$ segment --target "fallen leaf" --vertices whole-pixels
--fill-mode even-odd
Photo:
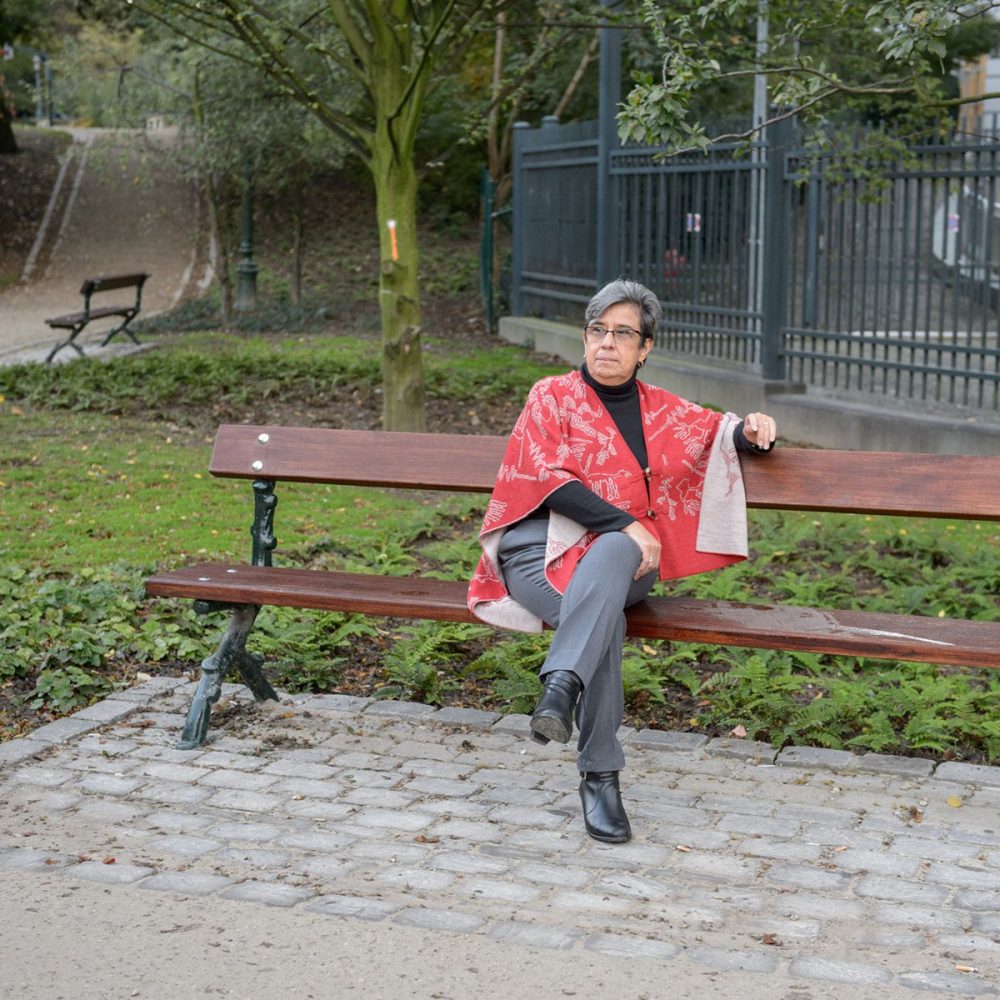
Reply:
[[[733,737],[742,739],[746,737],[747,731],[744,726],[741,724],[735,727],[730,731],[729,735]]]
[[[961,798],[955,795],[950,795],[946,801],[949,806],[955,808],[959,808],[964,804]]]
[[[777,946],[781,946],[782,942],[774,934],[766,933],[762,936],[761,941],[766,945]]]
[[[113,856],[109,856],[102,859],[102,864],[108,865],[115,864],[117,859]]]
[[[418,843],[434,844],[439,842],[440,838],[433,836],[420,834],[415,837],[415,841]]]

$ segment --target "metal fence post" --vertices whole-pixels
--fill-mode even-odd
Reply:
[[[494,188],[488,167],[484,166],[481,171],[481,225],[480,248],[480,291],[482,295],[488,332],[493,332],[494,316],[493,288],[494,282],[493,267],[494,245],[494,218],[493,214],[494,196]]]
[[[615,237],[617,232],[616,215],[618,208],[613,199],[614,184],[611,172],[611,152],[618,147],[616,116],[617,107],[621,100],[621,29],[609,27],[605,21],[600,30],[599,81],[599,109],[597,197],[596,272],[597,286],[601,287],[616,276],[618,268],[618,253]],[[617,0],[603,0],[602,6],[610,8],[616,5]]]
[[[793,118],[768,125],[764,131],[767,146],[766,159],[764,238],[765,257],[762,294],[761,353],[762,376],[767,381],[783,381],[785,377],[785,364],[781,331],[785,324],[787,283],[789,274],[788,245],[788,185],[784,178],[785,157],[794,133]]]
[[[524,244],[527,228],[524,216],[525,204],[525,194],[524,189],[526,181],[523,170],[523,145],[529,126],[527,122],[519,121],[513,125],[512,171],[513,183],[511,199],[512,207],[511,268],[511,315],[516,316],[524,315],[522,286],[523,278]]]

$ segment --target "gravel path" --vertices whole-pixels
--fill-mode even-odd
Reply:
[[[198,209],[191,185],[182,176],[173,153],[175,134],[172,129],[150,133],[117,130],[70,128],[74,142],[67,152],[19,285],[0,292],[0,364],[41,360],[60,338],[45,323],[46,318],[83,309],[80,288],[86,277],[143,270],[152,273],[143,292],[143,317],[171,307],[206,281],[204,266],[197,260]],[[87,354],[127,351],[128,338],[119,338],[99,353],[92,348],[111,327],[111,321],[95,322],[80,335]],[[63,350],[56,360],[73,360],[75,351]],[[110,298],[94,304],[118,304]]]

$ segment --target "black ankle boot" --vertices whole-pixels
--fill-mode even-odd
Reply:
[[[547,742],[551,740],[561,743],[568,742],[572,734],[574,712],[576,703],[583,686],[578,676],[570,670],[558,670],[545,674],[543,678],[543,692],[530,721],[533,738],[539,742]]]
[[[586,830],[591,837],[602,842],[623,843],[631,838],[630,824],[621,799],[619,783],[619,771],[581,773],[580,793]]]

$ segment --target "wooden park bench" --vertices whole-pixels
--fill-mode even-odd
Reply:
[[[145,582],[149,595],[194,599],[198,611],[232,610],[231,621],[217,651],[202,664],[203,673],[179,745],[191,749],[206,741],[211,705],[218,699],[225,674],[234,666],[258,701],[277,697],[261,670],[261,658],[247,652],[245,644],[261,605],[270,605],[463,622],[475,620],[466,607],[466,582],[272,566],[277,482],[325,483],[367,487],[490,493],[507,439],[501,437],[377,432],[272,426],[222,425],[217,434],[209,471],[215,476],[251,480],[255,498],[250,564],[205,563],[155,575]],[[646,599],[628,611],[628,634],[638,637],[980,667],[1000,667],[1000,622],[665,596]],[[1000,458],[906,453],[868,453],[780,447],[767,457],[749,456],[742,461],[748,505],[758,508],[1000,521]]]
[[[140,311],[143,285],[151,275],[142,273],[87,278],[80,289],[84,299],[84,308],[82,312],[58,316],[45,321],[51,329],[71,331],[66,339],[56,344],[46,357],[46,362],[51,363],[55,355],[65,347],[73,347],[80,356],[84,355],[82,347],[76,343],[76,338],[94,320],[112,317],[121,317],[121,322],[110,330],[100,344],[105,347],[118,333],[125,333],[138,346],[139,341],[129,327],[130,323]],[[135,288],[135,301],[128,304],[109,305],[92,308],[91,301],[94,295],[127,288]]]

